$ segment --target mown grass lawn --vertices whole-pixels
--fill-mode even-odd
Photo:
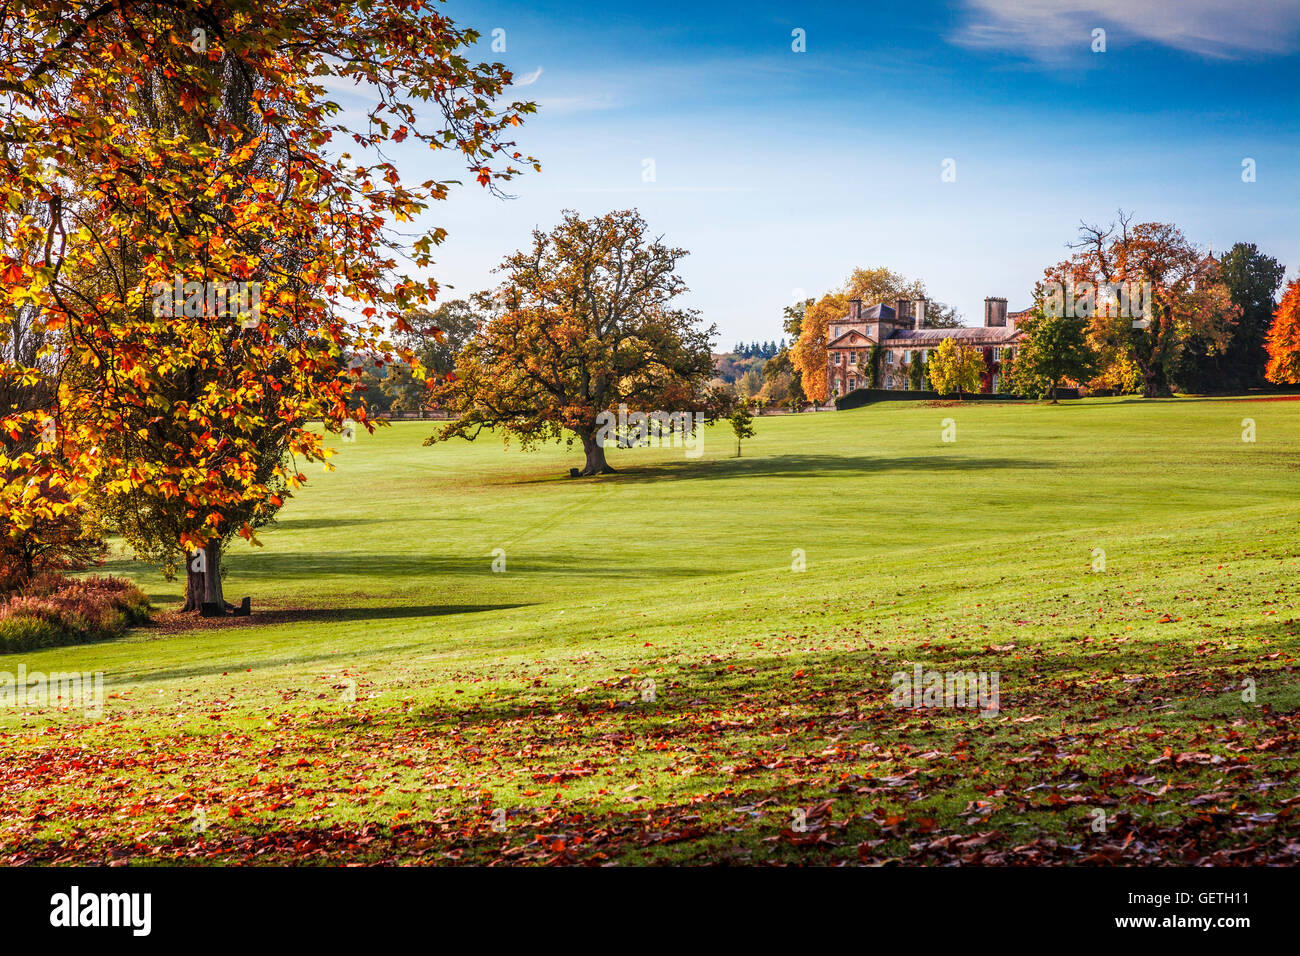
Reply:
[[[886,404],[848,412],[762,419],[739,460],[729,430],[710,429],[700,460],[666,448],[613,452],[614,477],[568,479],[580,452],[555,446],[527,454],[490,440],[421,447],[433,425],[406,422],[339,446],[336,472],[314,475],[258,549],[233,548],[226,597],[253,596],[254,618],[219,630],[145,628],[115,643],[4,657],[0,671],[103,671],[108,698],[99,720],[75,710],[0,710],[0,840],[9,861],[424,862],[1180,863],[1295,862],[1300,857],[1296,574],[1300,569],[1300,402],[1179,401],[1094,400],[1057,406]],[[891,674],[924,669],[998,673],[1000,712],[893,707]],[[125,559],[110,568],[135,577],[163,607],[179,603],[180,587]],[[942,419],[955,419],[956,442],[941,441]],[[1243,442],[1243,417],[1254,419],[1257,441]]]

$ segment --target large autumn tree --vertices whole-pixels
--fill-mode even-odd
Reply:
[[[625,404],[630,412],[683,412],[700,407],[705,384],[712,372],[711,342],[716,330],[699,326],[697,313],[676,303],[687,287],[675,270],[687,251],[663,244],[634,209],[586,219],[569,210],[551,231],[534,230],[532,245],[507,257],[499,268],[505,279],[490,300],[496,308],[461,353],[452,379],[444,385],[438,399],[459,412],[460,418],[429,439],[426,445],[456,437],[475,439],[484,429],[495,428],[527,447],[539,442],[565,438],[580,441],[585,455],[584,476],[611,472],[599,434],[599,415]]]
[[[1116,222],[1105,226],[1082,224],[1070,259],[1047,270],[1047,277],[1083,289],[1088,282],[1095,288],[1147,286],[1150,290],[1148,316],[1124,315],[1121,308],[1102,309],[1100,297],[1091,322],[1095,340],[1130,358],[1140,368],[1147,398],[1170,394],[1170,377],[1187,342],[1197,336],[1217,348],[1226,347],[1238,312],[1223,281],[1218,261],[1193,245],[1175,225],[1155,222],[1133,223],[1133,217],[1121,211]]]
[[[303,481],[302,463],[325,460],[331,452],[313,419],[338,432],[346,418],[366,418],[353,399],[360,373],[347,367],[346,354],[393,357],[387,334],[407,330],[404,315],[434,298],[437,284],[397,272],[400,253],[424,269],[443,231],[432,227],[409,243],[395,239],[390,224],[410,221],[451,188],[449,180],[407,184],[383,149],[408,139],[460,155],[479,182],[493,189],[525,163],[507,137],[532,104],[498,102],[512,78],[501,64],[472,64],[464,55],[479,35],[409,0],[219,0],[211,2],[31,0],[0,36],[0,182],[5,253],[0,265],[5,309],[33,308],[46,343],[41,356],[60,370],[54,406],[60,454],[3,455],[7,484],[48,490],[47,501],[82,500],[86,490],[143,552],[167,561],[206,551],[205,600],[221,605],[219,553],[232,534],[248,536],[280,506],[284,490]],[[153,292],[177,278],[202,290],[227,281],[256,283],[261,289],[259,318],[206,309],[202,291],[181,310],[159,314]],[[372,102],[363,123],[343,122],[328,87],[343,82]],[[28,435],[43,413],[33,407],[5,414],[0,431]],[[0,380],[25,383],[42,369],[21,358],[0,366]],[[2,518],[22,520],[35,506],[6,493]],[[42,216],[23,210],[23,198],[38,202]]]
[[[1296,279],[1287,286],[1266,339],[1266,346],[1268,358],[1266,372],[1267,380],[1276,384],[1300,385],[1300,279]]]

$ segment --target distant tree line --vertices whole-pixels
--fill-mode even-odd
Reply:
[[[786,339],[781,339],[779,343],[771,341],[765,342],[756,341],[748,344],[738,341],[729,354],[743,358],[757,358],[768,359],[773,358],[786,348]]]

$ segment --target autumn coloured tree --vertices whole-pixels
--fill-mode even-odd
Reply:
[[[480,183],[494,189],[529,163],[506,137],[533,105],[499,102],[512,78],[501,64],[471,64],[462,53],[478,36],[419,3],[402,0],[236,0],[200,5],[124,0],[107,4],[33,0],[0,38],[0,163],[3,305],[8,312],[31,308],[44,341],[39,362],[11,355],[0,368],[0,382],[35,382],[57,367],[53,407],[57,445],[1,455],[4,519],[36,529],[29,514],[89,500],[142,553],[168,564],[202,552],[204,602],[221,606],[220,550],[236,533],[250,540],[304,476],[302,466],[332,454],[314,420],[336,433],[350,417],[369,425],[348,353],[417,361],[396,353],[386,334],[406,330],[405,313],[432,300],[437,284],[397,272],[397,256],[407,248],[391,231],[449,193],[448,181],[406,185],[382,148],[408,139],[460,154]],[[342,122],[328,86],[342,81],[373,100],[364,128]],[[5,411],[0,432],[24,437],[43,425],[40,407]],[[443,232],[435,227],[414,238],[412,261],[423,269]]]
[[[791,360],[800,377],[801,387],[809,400],[820,403],[829,398],[829,388],[827,368],[827,356],[828,330],[831,322],[844,318],[848,313],[848,300],[837,294],[828,294],[805,308],[801,318],[799,337],[791,349]]]
[[[1101,342],[1130,357],[1142,373],[1146,397],[1169,395],[1171,377],[1185,345],[1196,336],[1216,348],[1226,347],[1239,311],[1223,282],[1217,260],[1199,250],[1172,224],[1150,222],[1134,224],[1131,217],[1121,211],[1117,222],[1107,226],[1081,225],[1079,239],[1072,245],[1076,255],[1046,271],[1046,280],[1059,282],[1079,291],[1078,300],[1087,303],[1081,317],[1090,318],[1093,334]],[[1113,291],[1133,289],[1127,311]],[[1133,303],[1142,303],[1139,315]]]
[[[981,384],[981,377],[985,367],[982,355],[979,350],[959,344],[954,338],[944,338],[933,352],[929,361],[925,366],[932,386],[941,396],[955,393],[960,397],[965,392],[978,392]]]
[[[59,473],[67,467],[66,444],[58,434],[55,399],[63,361],[51,346],[36,306],[29,302],[7,308],[0,326],[0,420],[8,423],[0,432],[0,512],[6,519],[0,526],[0,597],[26,584],[37,572],[81,569],[101,555],[102,545],[93,520],[72,485],[58,480]],[[25,249],[12,246],[9,234],[0,234],[0,246],[9,260],[34,252],[30,243]],[[42,222],[43,206],[29,199],[19,202],[20,211]]]
[[[1294,385],[1300,384],[1300,279],[1292,281],[1286,288],[1276,312],[1265,343],[1268,356],[1266,376],[1271,383]]]
[[[683,412],[705,405],[704,387],[712,372],[711,342],[716,330],[699,326],[696,313],[675,303],[687,288],[675,270],[686,250],[667,246],[648,232],[647,224],[634,209],[586,219],[569,210],[551,231],[534,230],[532,245],[507,257],[499,268],[505,279],[493,298],[497,307],[460,354],[453,378],[444,384],[437,398],[460,415],[425,444],[461,437],[472,440],[491,427],[529,447],[544,440],[579,440],[585,453],[584,476],[611,472],[599,433],[602,412]]]

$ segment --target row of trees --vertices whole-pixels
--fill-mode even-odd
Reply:
[[[1252,244],[1238,243],[1219,259],[1200,251],[1173,224],[1135,223],[1122,211],[1117,222],[1106,227],[1082,225],[1073,257],[1047,269],[1035,292],[1033,314],[1020,324],[1025,333],[1006,379],[1010,389],[1021,394],[1053,397],[1065,382],[1118,391],[1138,391],[1148,397],[1168,396],[1175,389],[1191,392],[1230,392],[1297,381],[1285,373],[1287,300],[1279,308],[1274,297],[1284,278],[1285,267]],[[1049,301],[1051,290],[1084,288],[1085,283],[1094,288],[1124,286],[1149,289],[1144,316],[1096,303],[1080,315]]]
[[[779,343],[770,341],[761,343],[756,341],[749,344],[738,342],[730,354],[744,358],[756,358],[769,359],[774,357],[786,348],[786,339],[781,339]]]

